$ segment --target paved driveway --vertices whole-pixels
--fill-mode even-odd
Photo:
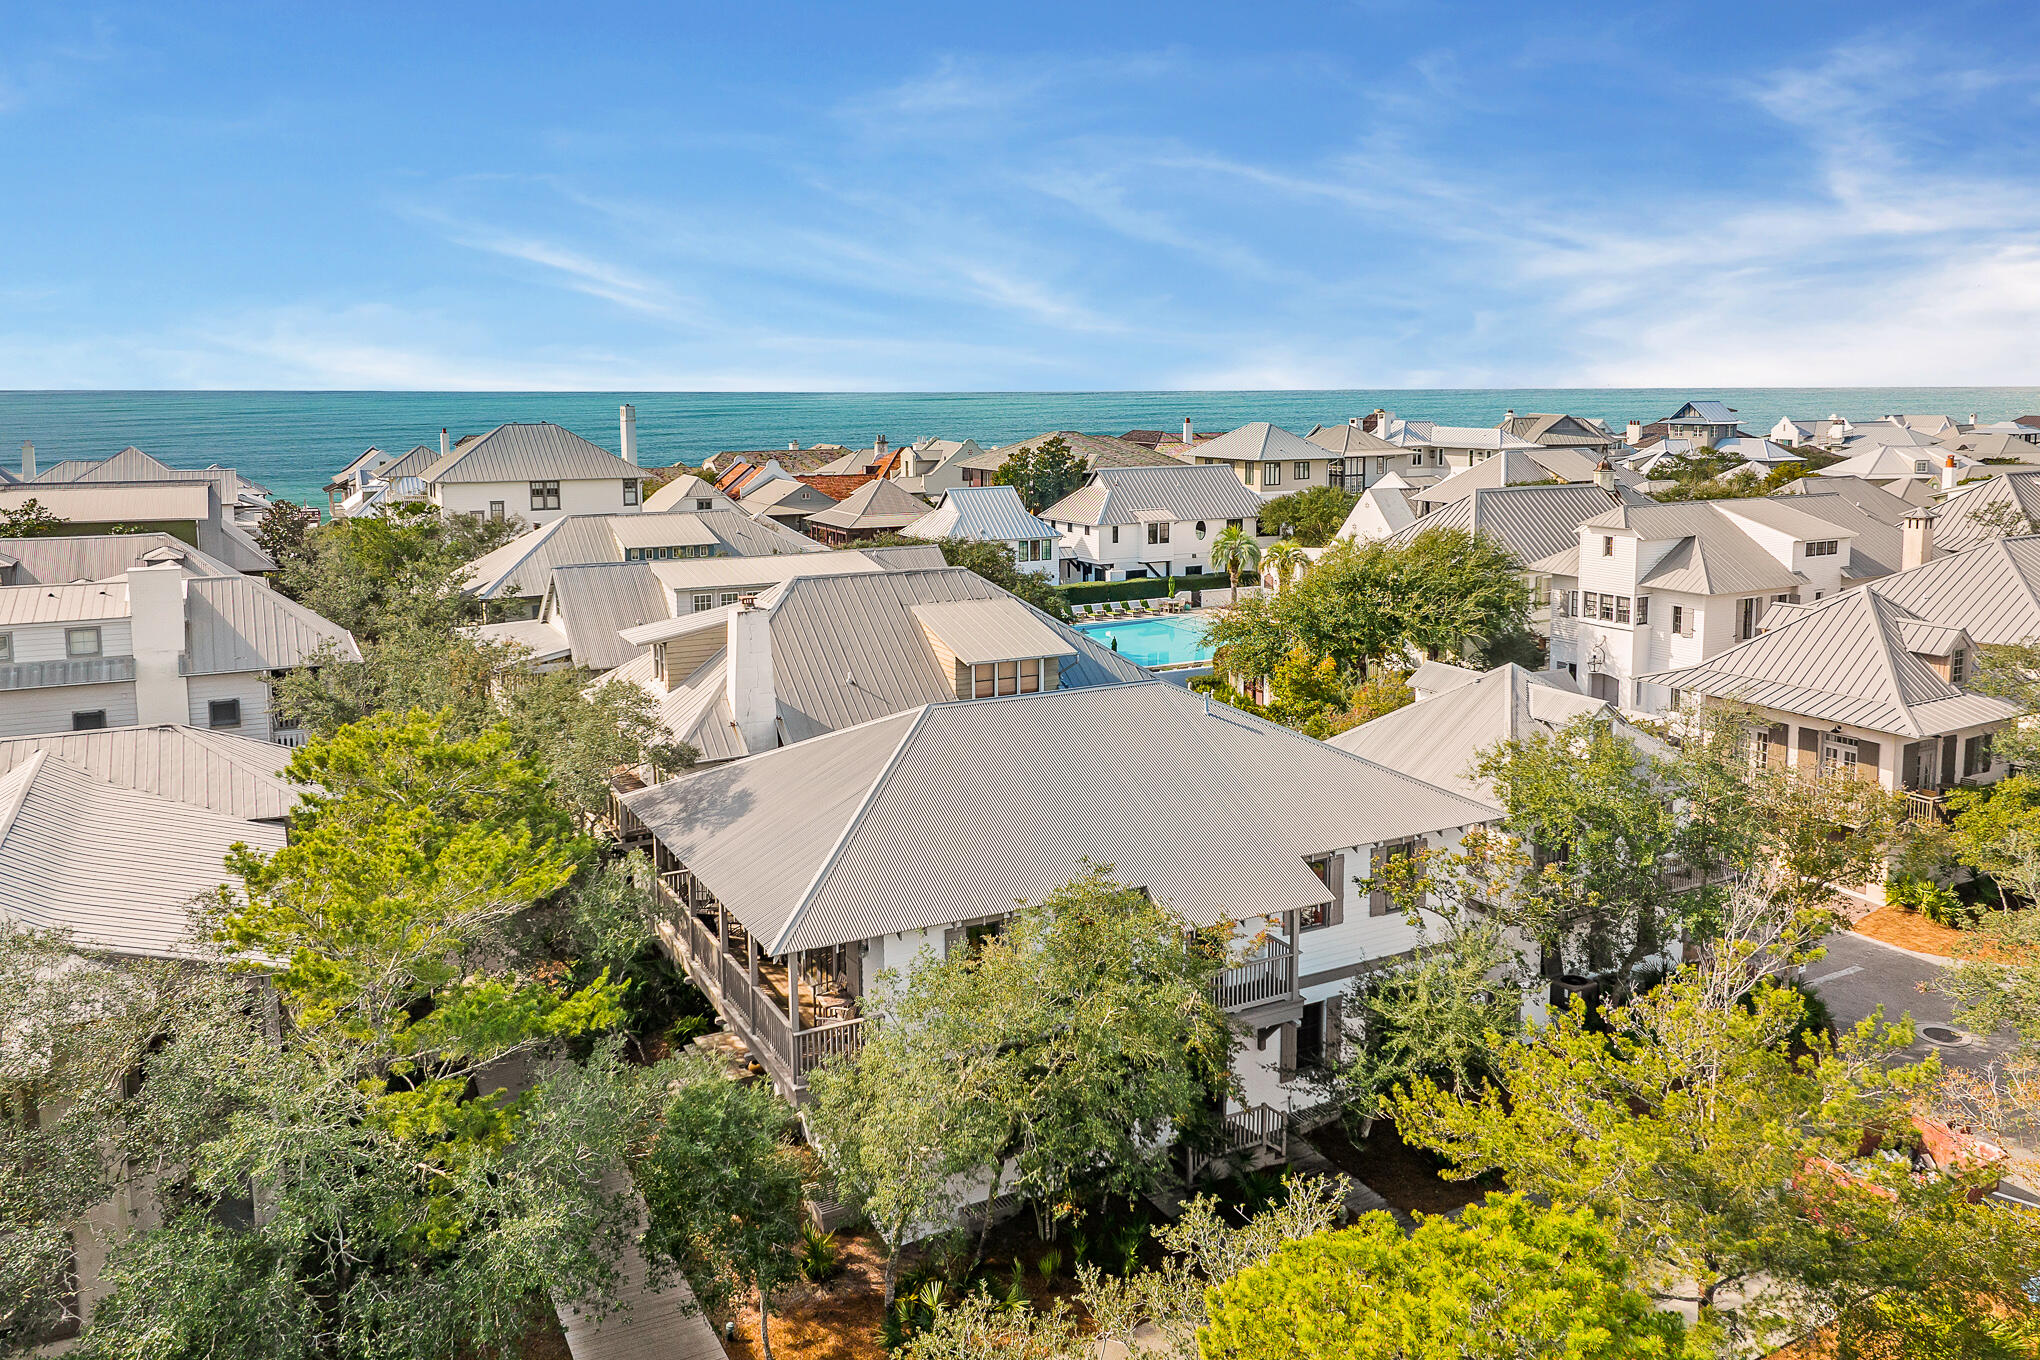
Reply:
[[[1825,939],[1826,957],[1806,967],[1805,978],[1829,1006],[1838,1028],[1853,1025],[1881,1005],[1888,1020],[1910,1012],[1917,1031],[1929,1025],[1955,1029],[1950,1003],[1922,986],[1940,974],[1943,966],[1852,933],[1839,933]],[[1939,1045],[1920,1035],[1907,1053],[1916,1059],[1937,1051],[1946,1066],[1976,1069],[2005,1056],[2013,1046],[2011,1035],[1979,1036],[1958,1030],[1959,1043]]]

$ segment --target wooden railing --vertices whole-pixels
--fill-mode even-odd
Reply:
[[[1221,973],[1213,982],[1214,998],[1223,1009],[1236,1010],[1289,997],[1294,989],[1295,953],[1286,942],[1271,938],[1262,945],[1259,956]]]
[[[1226,1160],[1243,1169],[1264,1161],[1280,1162],[1287,1160],[1287,1129],[1289,1118],[1287,1112],[1265,1104],[1227,1113],[1220,1129],[1224,1148],[1214,1155],[1191,1154],[1187,1172],[1193,1181],[1215,1163]]]
[[[802,1030],[795,1035],[795,1069],[803,1079],[823,1062],[833,1058],[853,1055],[863,1047],[866,1021],[863,1016],[829,1022],[811,1029]]]
[[[1918,791],[1906,791],[1903,819],[1908,825],[1930,825],[1947,821],[1948,817],[1945,795]]]

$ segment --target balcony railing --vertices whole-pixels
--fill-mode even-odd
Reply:
[[[1193,1180],[1214,1164],[1224,1160],[1244,1169],[1267,1162],[1281,1162],[1287,1160],[1287,1140],[1288,1112],[1262,1104],[1227,1113],[1221,1127],[1222,1150],[1210,1156],[1192,1154],[1189,1160],[1188,1173]]]
[[[1949,816],[1944,794],[1919,791],[1906,791],[1903,819],[1907,825],[1931,825],[1947,821]]]
[[[1220,1007],[1227,1010],[1237,1010],[1287,998],[1293,993],[1295,984],[1295,953],[1285,941],[1271,938],[1262,945],[1258,956],[1221,973],[1214,981],[1214,997]]]

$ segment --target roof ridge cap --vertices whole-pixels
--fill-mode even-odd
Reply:
[[[38,749],[19,765],[0,777],[0,842],[4,842],[25,802],[27,793],[47,761],[49,753],[44,749]]]

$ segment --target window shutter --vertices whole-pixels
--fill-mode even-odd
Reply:
[[[1347,882],[1344,868],[1345,858],[1344,854],[1334,854],[1330,859],[1328,866],[1328,877],[1333,896],[1333,900],[1328,912],[1327,925],[1338,925],[1343,922],[1347,890]]]
[[[1802,727],[1798,732],[1798,747],[1800,754],[1799,767],[1808,770],[1818,769],[1820,745],[1820,733],[1819,729]]]
[[[1423,845],[1421,837],[1413,839],[1406,843],[1405,852],[1408,856],[1414,858]],[[1428,893],[1420,886],[1416,894],[1415,901],[1417,908],[1422,909],[1427,905]]]
[[[1324,1061],[1327,1067],[1336,1068],[1342,1060],[1344,1037],[1342,998],[1334,997],[1325,1003]]]
[[[1958,743],[1957,737],[1951,734],[1942,738],[1941,784],[1945,787],[1956,783],[1957,767],[1956,763]]]
[[[1864,740],[1859,740],[1857,744],[1858,756],[1857,774],[1859,779],[1874,783],[1881,782],[1878,768],[1881,757],[1881,743]]]
[[[960,926],[946,929],[944,936],[944,958],[957,957],[966,946],[967,936],[966,930]]]
[[[1281,1079],[1285,1081],[1289,1080],[1296,1074],[1297,1036],[1298,1025],[1294,1022],[1288,1022],[1280,1025],[1279,1068]]]
[[[1388,893],[1378,886],[1374,886],[1370,891],[1368,914],[1370,918],[1385,916],[1390,912],[1390,899]],[[1371,854],[1372,873],[1378,877],[1387,859],[1387,846],[1375,846]]]
[[[1767,765],[1772,768],[1784,768],[1788,762],[1787,748],[1790,742],[1790,726],[1783,723],[1771,724],[1768,735],[1767,756]]]

